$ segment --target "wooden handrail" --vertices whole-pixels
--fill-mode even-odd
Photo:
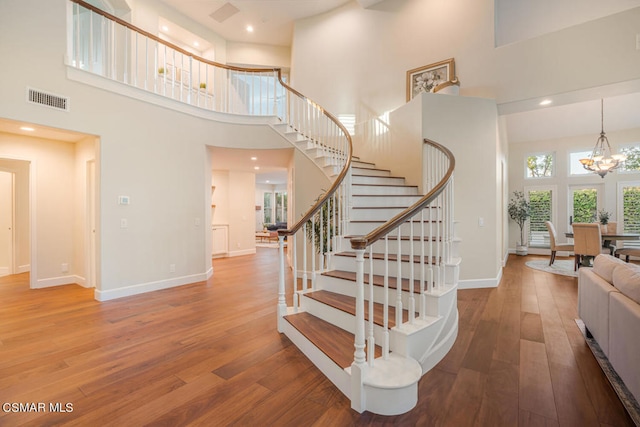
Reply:
[[[433,146],[443,152],[449,158],[449,167],[443,178],[430,191],[414,204],[398,214],[384,224],[362,237],[355,237],[350,239],[352,249],[364,249],[385,236],[418,213],[419,211],[423,209],[436,198],[440,194],[451,179],[455,166],[455,158],[450,150],[440,144],[424,138],[424,143]]]
[[[352,158],[352,140],[348,131],[337,118],[313,101],[288,85],[282,80],[282,68],[250,68],[234,66],[220,63],[206,59],[185,50],[171,43],[161,39],[155,35],[141,29],[82,0],[70,0],[70,1],[142,35],[196,60],[212,66],[234,71],[255,72],[276,72],[281,85],[287,90],[296,96],[313,104],[330,120],[334,122],[343,133],[347,140],[348,144],[347,162],[329,190],[321,197],[316,202],[302,217],[293,227],[285,230],[278,230],[278,235],[291,235],[297,232],[321,207],[336,191],[346,176],[350,167]]]

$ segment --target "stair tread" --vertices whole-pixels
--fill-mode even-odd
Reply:
[[[322,273],[322,276],[331,277],[345,280],[356,283],[356,273],[342,270],[330,270]],[[384,276],[373,274],[373,280],[374,286],[384,286]],[[397,289],[397,278],[389,276],[389,288],[393,289]],[[402,290],[408,292],[409,292],[409,279],[404,278],[402,281]],[[420,280],[414,280],[414,294],[420,294]],[[364,277],[364,281],[367,285],[369,278],[368,280],[369,274],[365,272]]]
[[[324,290],[309,292],[303,295],[324,304],[342,311],[351,315],[355,316],[355,298],[353,297]],[[374,302],[374,323],[380,326],[384,326],[383,320],[384,318],[384,308],[383,304]],[[392,329],[395,325],[395,307],[389,305],[389,312],[388,327]],[[369,306],[368,299],[365,298],[365,321],[369,322]],[[409,313],[408,310],[403,309],[403,322],[407,322]]]
[[[306,312],[301,312],[284,316],[287,321],[335,363],[342,368],[346,368],[352,365],[354,354],[354,335],[332,324],[314,316]],[[383,354],[380,346],[375,345],[375,357],[379,357]]]
[[[419,187],[417,185],[399,184],[375,184],[355,183],[350,184],[353,186],[372,187],[402,187],[415,188]]]

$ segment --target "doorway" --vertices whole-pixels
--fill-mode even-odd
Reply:
[[[14,264],[14,207],[15,201],[14,192],[14,174],[10,172],[0,170],[0,277],[13,274],[15,269]]]

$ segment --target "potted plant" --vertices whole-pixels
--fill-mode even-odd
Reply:
[[[611,214],[604,209],[601,209],[598,213],[598,219],[601,225],[601,232],[606,234],[607,230],[607,225],[609,221]]]
[[[514,191],[513,196],[509,202],[508,207],[508,211],[510,218],[516,222],[520,229],[520,239],[516,245],[516,255],[527,255],[528,252],[525,238],[524,227],[527,220],[531,214],[531,210],[529,202],[526,200],[522,191]]]

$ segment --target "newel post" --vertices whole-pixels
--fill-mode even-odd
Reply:
[[[366,409],[366,402],[363,387],[363,382],[367,369],[365,347],[365,321],[364,310],[365,306],[364,297],[364,254],[366,246],[366,241],[360,241],[353,238],[351,244],[356,253],[356,311],[355,315],[356,325],[355,329],[354,360],[351,366],[351,408],[361,413]]]
[[[282,333],[283,331],[281,324],[283,321],[283,317],[287,312],[286,302],[285,297],[285,271],[284,248],[284,239],[285,235],[278,233],[279,249],[279,262],[280,266],[279,270],[278,291],[278,320],[277,318],[278,331]]]

